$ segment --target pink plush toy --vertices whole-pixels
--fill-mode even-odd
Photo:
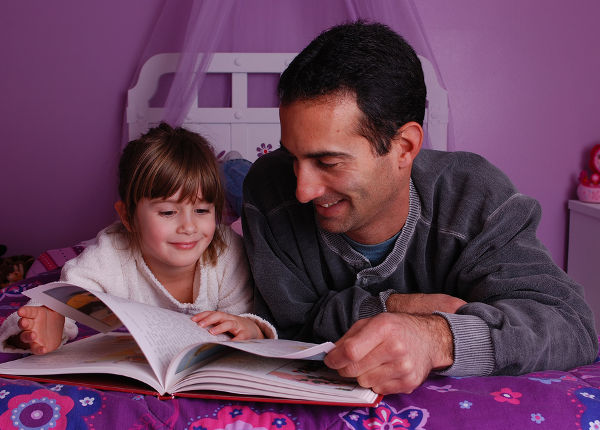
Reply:
[[[596,144],[592,149],[590,156],[590,163],[589,163],[592,173],[589,177],[586,170],[581,171],[579,178],[579,184],[577,189],[577,193],[579,200],[592,203],[600,203],[600,144]]]

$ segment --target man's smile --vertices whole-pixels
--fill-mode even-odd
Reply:
[[[316,204],[325,208],[328,208],[334,205],[335,205],[341,201],[342,200],[337,200],[337,201],[326,203],[316,203]]]

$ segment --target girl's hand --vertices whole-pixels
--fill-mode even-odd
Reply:
[[[191,319],[200,326],[205,328],[211,326],[208,330],[211,334],[215,335],[228,332],[233,336],[232,340],[259,339],[265,338],[262,331],[252,319],[234,315],[218,311],[205,311],[195,315]]]
[[[17,336],[16,342],[23,344],[18,346],[22,346],[29,347],[33,353],[38,355],[47,353],[53,351],[59,347],[61,343],[65,317],[44,306],[23,306],[17,312],[21,318],[18,323],[19,328],[23,331]]]

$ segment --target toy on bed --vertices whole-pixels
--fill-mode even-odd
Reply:
[[[577,190],[577,194],[580,201],[594,203],[600,203],[600,144],[596,144],[592,149],[590,154],[589,165],[592,173],[588,177],[588,171],[582,170],[579,177],[579,184]]]
[[[0,287],[4,287],[10,284],[18,281],[24,279],[28,270],[34,261],[33,257],[29,255],[4,256],[7,250],[6,245],[0,245]]]

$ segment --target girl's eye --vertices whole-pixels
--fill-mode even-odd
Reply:
[[[198,208],[194,210],[198,214],[205,214],[211,212],[207,209]]]
[[[171,216],[175,214],[175,211],[160,211],[159,214],[160,216],[167,217]]]

